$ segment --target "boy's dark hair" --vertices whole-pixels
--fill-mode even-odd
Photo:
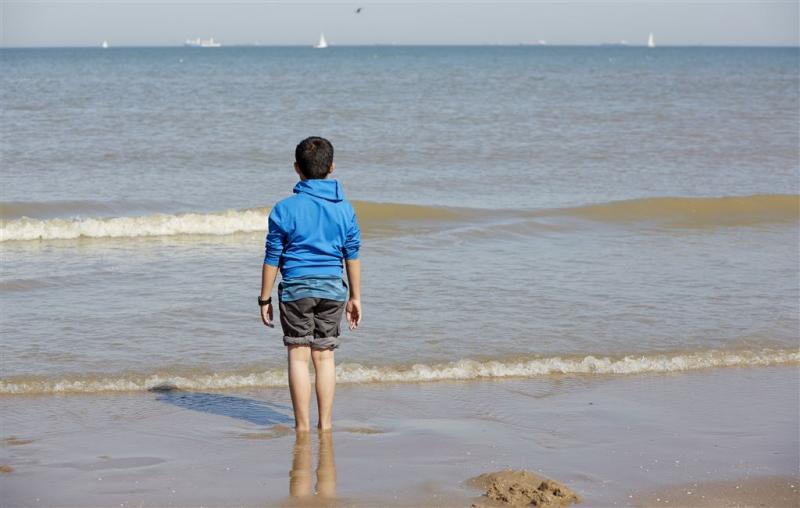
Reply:
[[[298,144],[295,151],[295,159],[299,167],[300,171],[306,179],[324,179],[329,173],[333,160],[334,150],[332,145],[327,139],[320,137],[313,136],[305,139]]]

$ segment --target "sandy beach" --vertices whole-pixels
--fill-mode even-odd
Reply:
[[[505,468],[524,469],[561,482],[583,497],[582,506],[715,506],[716,500],[731,499],[731,506],[789,506],[797,500],[797,482],[798,459],[796,367],[707,370],[678,375],[567,376],[489,381],[344,385],[339,388],[335,429],[327,440],[314,433],[306,440],[296,440],[291,425],[291,409],[285,389],[226,392],[159,392],[0,398],[4,420],[0,463],[14,469],[0,476],[4,506],[466,506],[486,500],[468,479]],[[691,484],[693,495],[684,494]]]
[[[125,47],[105,33],[88,48],[1,48],[3,170],[0,174],[0,319],[0,503],[1,507],[478,506],[537,498],[567,502],[572,491],[584,506],[797,506],[800,346],[800,198],[798,194],[800,83],[798,47],[669,46],[666,31],[657,48],[615,45],[338,46],[322,52],[307,46]],[[269,210],[292,193],[298,177],[292,166],[295,144],[312,134],[329,138],[336,148],[334,175],[355,207],[362,230],[364,320],[357,330],[341,333],[332,434],[297,437],[294,432],[282,330],[264,327],[257,308]]]

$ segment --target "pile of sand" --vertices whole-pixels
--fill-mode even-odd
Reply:
[[[518,471],[509,469],[496,472],[486,473],[469,480],[471,484],[486,491],[485,496],[493,503],[484,505],[474,503],[473,507],[506,505],[513,506],[564,507],[581,501],[580,497],[561,483],[522,470]]]

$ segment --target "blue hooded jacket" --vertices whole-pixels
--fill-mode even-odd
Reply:
[[[358,260],[360,244],[360,230],[353,207],[344,197],[342,188],[337,180],[327,179],[312,179],[299,182],[293,189],[294,195],[279,201],[270,212],[266,242],[264,264],[280,267],[283,279],[311,276],[342,276],[343,260]]]

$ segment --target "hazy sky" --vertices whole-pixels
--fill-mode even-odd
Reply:
[[[0,43],[5,46],[97,46],[106,38],[112,46],[147,45],[178,45],[188,38],[213,36],[224,44],[311,45],[323,31],[330,44],[512,44],[545,40],[550,44],[593,44],[626,40],[632,44],[644,44],[649,32],[654,32],[658,45],[798,45],[800,41],[798,1],[650,1],[644,0],[610,1],[429,2],[417,1],[393,2],[374,1],[354,2],[185,1],[127,0],[73,1],[0,0]],[[364,7],[360,15],[353,11],[359,6]]]

